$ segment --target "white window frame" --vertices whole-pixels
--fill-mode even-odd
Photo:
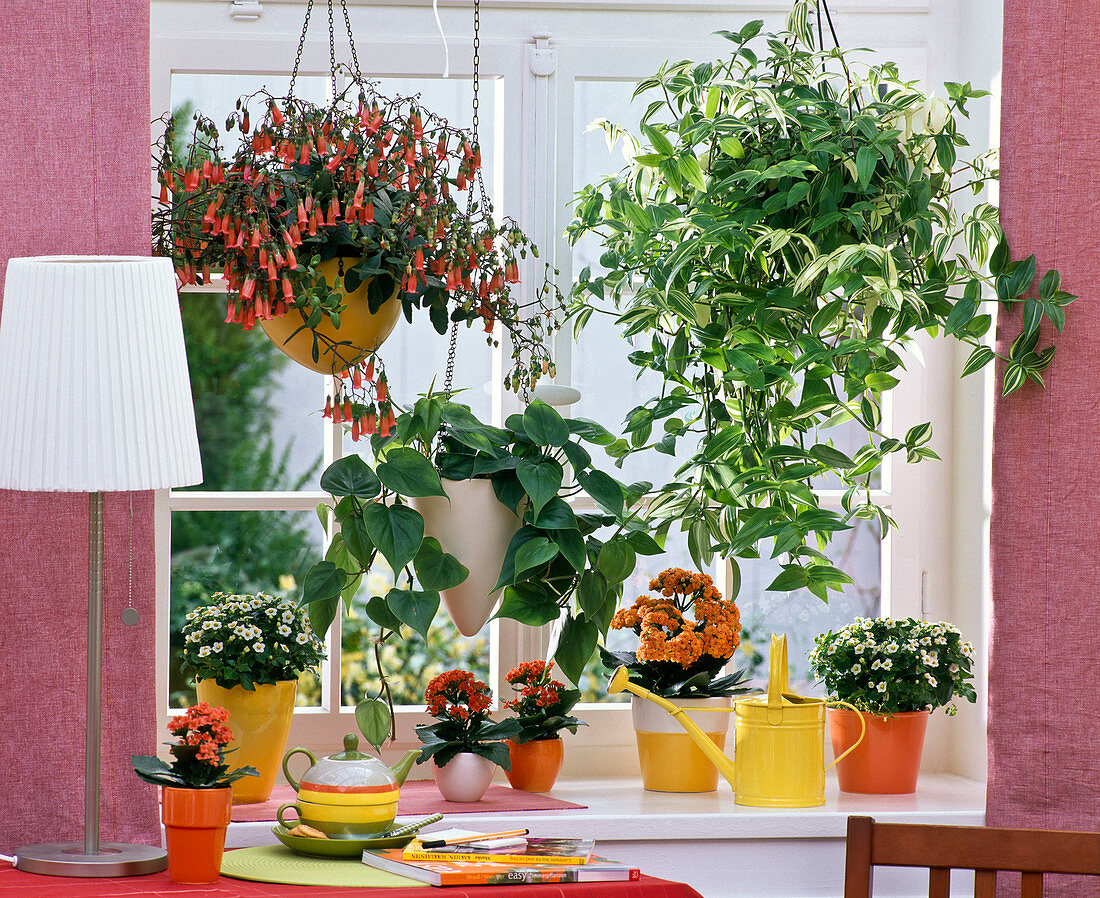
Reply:
[[[723,40],[695,37],[763,15],[769,27],[781,27],[787,0],[704,3],[693,0],[482,0],[481,75],[504,80],[504,101],[496,107],[504,170],[501,212],[516,218],[560,270],[563,290],[570,281],[570,251],[563,233],[572,192],[573,88],[576,79],[637,79],[650,74],[667,58],[709,59],[723,52]],[[882,613],[954,619],[979,647],[985,644],[985,603],[971,600],[984,592],[983,526],[988,513],[987,427],[975,432],[972,421],[983,420],[989,392],[976,378],[959,383],[960,350],[941,341],[924,343],[924,375],[905,379],[893,397],[895,433],[926,419],[934,422],[934,446],[944,460],[886,470],[879,499],[897,519],[901,531],[882,542]],[[261,19],[236,21],[223,0],[152,0],[151,119],[170,107],[172,72],[272,73],[293,60],[305,3],[265,2]],[[349,5],[363,71],[382,76],[436,76],[442,70],[442,50],[430,12],[422,4],[382,7],[353,0]],[[934,52],[950,0],[917,0],[907,4],[854,0],[843,5],[846,21],[865,29],[857,44],[875,46],[934,81],[955,78],[956,57]],[[158,695],[167,696],[167,632],[171,510],[312,510],[324,493],[206,493],[161,491],[156,498]],[[625,705],[585,705],[580,714],[591,724],[572,738],[566,773],[610,777],[634,766],[633,738]],[[932,725],[945,731],[924,766],[984,778],[984,677],[981,673],[982,706],[962,710],[950,737],[938,716]],[[297,711],[289,742],[325,751],[338,749],[342,733],[356,730],[351,709],[322,707]],[[494,690],[500,696],[504,672],[520,660],[542,656],[548,636],[508,620],[492,624],[497,647],[491,671]],[[471,67],[467,2],[444,0],[440,5],[448,35],[451,72],[469,78]],[[315,16],[302,59],[302,74],[324,75],[328,68],[324,15]],[[396,752],[417,744],[412,726],[427,719],[421,708],[402,708],[398,713]],[[559,381],[567,384],[572,345],[565,335],[558,339]],[[324,465],[336,459],[340,443],[331,427],[325,437]],[[493,404],[498,416],[518,409],[517,399],[506,393]],[[339,703],[339,669],[326,669],[330,696]],[[822,494],[825,503],[838,503],[839,495]],[[338,57],[347,58],[346,45],[338,41]]]

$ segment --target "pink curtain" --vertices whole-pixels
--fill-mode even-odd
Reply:
[[[0,134],[0,276],[9,258],[47,253],[149,255],[149,0],[5,0],[0,18]],[[5,778],[4,800],[0,803],[0,852],[31,842],[82,839],[87,581],[87,498],[79,495],[0,491],[0,656],[5,660],[0,709],[0,766]],[[105,667],[101,835],[105,840],[160,843],[155,789],[136,780],[129,763],[131,753],[154,753],[158,739],[155,691],[152,494],[134,493],[132,526],[129,494],[108,495],[106,508]],[[131,537],[133,603],[142,617],[137,627],[125,627],[118,618],[131,593]]]
[[[993,448],[993,501],[991,531],[993,619],[989,685],[989,778],[987,821],[991,825],[1100,830],[1100,652],[1094,615],[1100,604],[1100,566],[1097,562],[1100,491],[1096,450],[1100,418],[1097,385],[1100,308],[1095,302],[1100,281],[1100,152],[1096,149],[1100,138],[1100,22],[1092,0],[1006,0],[1003,73],[1001,206],[1004,225],[1016,256],[1037,253],[1040,270],[1057,267],[1065,289],[1081,297],[1068,308],[1065,332],[1057,338],[1057,357],[1046,375],[1046,392],[1031,386],[996,402]],[[998,330],[999,349],[1004,352],[1020,328],[1019,315],[1002,317]],[[1067,888],[1066,895],[1100,895],[1092,886]]]

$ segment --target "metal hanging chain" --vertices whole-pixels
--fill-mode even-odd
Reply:
[[[308,0],[307,7],[288,90],[288,98],[293,98],[294,86],[297,78],[315,0]],[[335,97],[337,81],[337,66],[335,45],[333,0],[327,0],[330,61],[330,75]],[[355,81],[361,83],[362,77],[349,14],[345,0],[339,0],[349,43]]]
[[[341,6],[348,36],[351,56],[353,64],[353,71],[357,83],[361,83],[362,79],[358,57],[352,34],[352,28],[348,11],[345,0],[341,0]]]
[[[330,58],[330,73],[333,98],[337,96],[337,68],[335,47],[334,26],[334,14],[332,0],[328,0],[328,26]]]
[[[479,94],[480,34],[480,0],[473,0],[473,53],[472,76],[473,85],[472,108],[472,125],[471,129],[474,145],[479,147]],[[458,326],[457,321],[452,321],[449,336],[449,342],[444,385],[444,393],[447,398],[451,397],[456,354]],[[485,198],[485,189],[480,166],[476,173],[478,188],[478,194],[484,204]],[[471,215],[475,195],[475,191],[472,184],[467,195],[467,216]]]
[[[452,387],[456,356],[458,322],[452,320],[449,337],[449,343],[444,382],[444,394],[445,398],[449,399],[453,392]]]
[[[308,0],[306,12],[302,31],[300,37],[295,60],[290,80],[288,91],[288,99],[293,97],[295,83],[298,73],[307,33],[314,3],[314,0]]]

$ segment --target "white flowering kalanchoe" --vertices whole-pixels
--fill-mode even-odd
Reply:
[[[971,680],[972,644],[963,641],[960,632],[950,623],[887,618],[861,619],[837,630],[819,635],[809,656],[812,671],[824,684],[832,698],[843,700],[871,713],[889,714],[947,707],[947,714],[955,713],[953,698],[961,697],[973,702],[976,696]]]
[[[305,611],[290,600],[262,593],[254,595],[229,595],[218,592],[205,604],[186,614],[184,627],[183,668],[200,679],[212,679],[225,689],[239,684],[249,690],[257,685],[297,679],[302,672],[316,667],[325,656],[322,643],[312,631]]]

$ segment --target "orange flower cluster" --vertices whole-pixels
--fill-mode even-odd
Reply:
[[[463,722],[486,717],[491,705],[491,693],[486,683],[475,679],[471,672],[460,670],[450,670],[439,675],[430,682],[425,693],[425,700],[430,714],[438,719],[449,719]]]
[[[639,635],[639,646],[636,654],[639,661],[669,661],[688,668],[705,654],[723,660],[730,659],[740,642],[740,615],[735,602],[724,600],[708,575],[670,567],[650,581],[650,589],[661,593],[661,597],[639,596],[631,606],[616,612],[610,624],[611,629],[632,629]],[[690,610],[696,620],[690,620],[685,614]]]
[[[232,732],[225,722],[229,717],[228,709],[203,702],[188,709],[185,714],[171,718],[168,724],[169,732],[180,739],[179,746],[197,747],[196,758],[217,767],[221,762],[221,749],[232,740]]]
[[[561,700],[561,691],[566,689],[565,684],[551,677],[550,672],[554,663],[537,660],[522,663],[508,672],[506,679],[520,694],[517,698],[505,703],[504,707],[521,715],[532,712],[536,708],[549,708]]]

